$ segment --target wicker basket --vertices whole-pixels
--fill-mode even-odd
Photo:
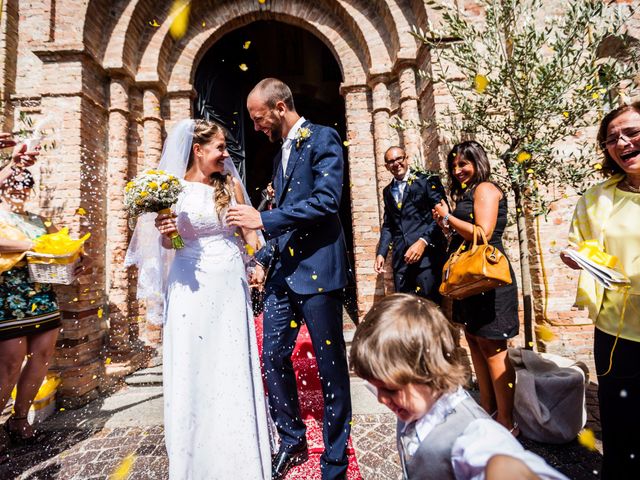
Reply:
[[[69,285],[75,281],[77,277],[74,272],[80,260],[79,251],[69,255],[58,255],[27,252],[27,258],[28,268],[31,280],[36,283],[45,283]]]

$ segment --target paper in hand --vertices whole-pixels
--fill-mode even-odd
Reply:
[[[575,262],[585,271],[595,278],[595,280],[606,288],[615,290],[630,284],[630,280],[624,275],[617,271],[594,262],[574,249],[565,249],[562,253],[573,260]]]

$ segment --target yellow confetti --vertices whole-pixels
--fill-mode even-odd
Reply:
[[[474,217],[473,213],[470,213],[469,217],[471,218],[469,219],[473,219]]]
[[[556,337],[556,336],[552,330],[546,325],[536,325],[535,330],[537,337],[541,339],[543,341],[548,342],[553,341]]]
[[[261,4],[265,4],[266,0],[258,0],[258,3]]]
[[[190,9],[191,5],[189,0],[175,0],[171,8],[169,15],[171,16],[175,15],[169,31],[174,40],[180,40],[186,33],[188,28],[189,22]]]
[[[531,159],[531,155],[530,153],[525,151],[521,151],[517,156],[517,161],[520,163],[522,163]]]
[[[36,329],[40,328],[40,324],[36,324],[35,327]]]
[[[597,163],[594,165],[594,169],[599,171],[599,169],[600,171],[603,167],[601,163]]]
[[[127,479],[132,468],[136,458],[135,454],[131,453],[124,458],[121,462],[114,470],[109,477],[109,480],[123,480]]]
[[[111,363],[111,358],[109,357],[107,357],[105,361],[105,364],[108,365]]]
[[[527,169],[526,172],[528,174],[534,174],[534,170],[530,168],[531,169]]]
[[[92,379],[96,379],[97,377],[97,375],[93,375],[92,378]]]
[[[244,63],[243,63],[239,65],[239,67],[242,71],[246,71],[248,70],[248,66]]]
[[[87,213],[85,209],[81,207],[80,207],[75,211],[76,215],[84,216]]]
[[[100,307],[97,312],[97,314],[98,318],[102,318],[103,314],[103,309],[104,308]]]
[[[206,27],[206,23],[204,20],[202,23],[202,27]]]
[[[32,304],[31,312],[35,311],[37,308],[37,304],[33,303],[35,304]]]
[[[599,94],[594,92],[592,95],[592,99],[594,99],[595,100],[600,98],[600,95]]]
[[[291,320],[290,325],[291,328],[297,328],[298,325],[296,321],[295,320]]]
[[[58,410],[62,412],[66,410],[64,409],[66,408],[62,407]]]
[[[569,112],[567,111],[565,111],[561,114],[566,118],[570,117],[569,116]]]
[[[245,41],[243,45],[243,49],[247,50],[250,46],[251,45],[251,41],[250,40],[246,40],[248,41]]]
[[[535,344],[531,341],[529,341],[528,344],[529,347],[533,347],[534,345]]]
[[[421,289],[420,285],[419,287],[418,285],[415,290],[417,292],[419,292]]]
[[[327,339],[326,342],[325,340],[326,345],[331,345],[331,341]]]
[[[397,206],[399,210],[400,209],[402,208],[402,202],[398,202]]]
[[[255,249],[249,244],[245,244],[245,249],[248,255],[253,256],[255,252]]]
[[[513,388],[513,383],[509,382],[508,385],[509,388]]]
[[[74,297],[72,301],[73,302],[77,302],[78,301],[78,297]]]
[[[467,188],[467,184],[466,183],[462,183],[461,186],[462,189],[466,189]]]
[[[474,78],[474,87],[477,92],[483,94],[486,89],[488,85],[489,81],[487,77],[481,74],[477,74]]]
[[[288,247],[289,249],[290,256],[292,256],[293,258],[294,254],[294,249],[292,247]]]
[[[150,26],[156,28],[160,27],[160,24],[156,21],[158,20],[154,19],[153,20],[148,22]]]
[[[343,144],[346,148],[347,147],[350,145],[350,142],[346,140],[344,142],[343,140]]]
[[[578,435],[578,442],[583,446],[588,449],[593,451],[596,450],[596,439],[593,431],[587,428],[582,430]]]
[[[313,280],[317,280],[318,276],[316,274],[312,274],[314,275],[311,275],[311,277]]]
[[[47,227],[47,228],[51,226],[52,224],[53,223],[49,220],[46,220],[42,223],[44,223],[45,227]]]
[[[322,292],[324,289],[321,287],[319,287],[318,290],[318,292]]]

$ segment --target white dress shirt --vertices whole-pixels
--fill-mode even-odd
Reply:
[[[568,478],[548,465],[545,460],[533,453],[524,449],[508,430],[491,418],[473,420],[453,444],[451,461],[455,477],[459,480],[485,480],[484,472],[487,462],[493,455],[500,454],[508,455],[524,462],[530,469],[544,480],[568,480]],[[424,441],[434,427],[443,422],[447,415],[454,410],[457,404],[470,395],[460,386],[455,392],[443,394],[436,402],[427,414],[415,422],[416,433],[420,442]],[[406,452],[413,456],[415,452],[417,445],[414,451]]]
[[[282,166],[283,178],[286,174],[288,162],[290,157],[291,149],[295,142],[296,135],[302,124],[306,121],[304,117],[300,117],[290,130],[287,136],[284,140],[281,148],[282,152],[281,162]]]

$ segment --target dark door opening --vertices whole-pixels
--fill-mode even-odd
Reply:
[[[194,84],[197,94],[194,106],[194,118],[207,118],[223,124],[229,132],[228,144],[230,153],[243,177],[252,202],[256,207],[260,201],[261,191],[271,179],[273,159],[281,144],[271,144],[264,134],[255,131],[246,111],[246,97],[257,82],[266,77],[276,77],[287,83],[292,90],[297,112],[312,122],[333,127],[342,138],[346,139],[345,104],[339,92],[342,76],[339,66],[330,50],[317,38],[302,28],[274,21],[258,21],[230,32],[212,46],[202,59],[197,69]],[[350,184],[347,151],[345,147],[344,151],[345,161],[344,183],[340,214],[344,229],[351,262],[353,266],[353,238],[350,202]],[[352,313],[354,309],[354,295],[351,291],[348,312]]]

